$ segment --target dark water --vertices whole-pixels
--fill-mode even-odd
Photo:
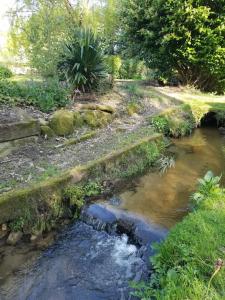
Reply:
[[[187,212],[191,193],[196,190],[197,179],[203,177],[209,169],[216,175],[221,175],[225,170],[225,154],[224,150],[225,144],[225,137],[221,135],[216,128],[201,128],[196,130],[192,136],[183,138],[179,140],[174,140],[174,146],[170,147],[171,154],[176,156],[175,167],[169,168],[164,174],[156,173],[150,173],[140,178],[135,184],[134,188],[125,192],[120,195],[122,201],[119,207],[134,213],[149,221],[167,228],[169,228],[177,223]],[[225,175],[220,182],[225,184]]]
[[[128,239],[126,235],[118,236],[112,236],[103,231],[97,231],[82,222],[78,222],[62,234],[54,245],[44,252],[37,262],[11,276],[1,287],[0,295],[0,299],[39,299],[54,300],[65,299],[88,300],[95,300],[106,299],[110,300],[123,299],[131,299],[129,295],[129,286],[128,282],[131,280],[139,280],[146,269],[145,262],[140,258],[137,247],[127,243]]]
[[[130,295],[129,280],[137,281],[147,276],[148,272],[143,253],[145,247],[131,242],[126,234],[110,233],[105,230],[107,222],[114,222],[114,213],[103,211],[111,206],[107,203],[100,213],[97,205],[92,210],[92,217],[84,219],[65,230],[51,247],[43,253],[36,252],[32,255],[15,249],[15,255],[5,256],[3,266],[0,270],[0,300],[7,300],[15,299],[20,300],[28,299],[49,300],[68,300],[72,299],[79,300],[121,300],[134,299]],[[144,237],[146,245],[151,243],[152,231],[157,240],[157,230],[146,229],[147,223],[166,228],[170,228],[187,213],[188,203],[190,194],[196,187],[196,180],[204,175],[206,171],[211,170],[218,175],[225,169],[225,163],[223,150],[224,144],[224,138],[214,129],[203,128],[198,130],[190,137],[175,141],[175,145],[170,148],[170,155],[176,155],[175,167],[170,169],[165,174],[150,173],[136,181],[133,188],[120,195],[121,202],[117,202],[117,211],[130,213],[141,220],[146,220],[143,232],[143,225],[134,229],[132,224],[126,223],[119,226],[126,232],[133,229],[139,236]],[[21,260],[22,265],[10,273],[10,266],[13,262],[12,258]],[[93,216],[96,212],[102,222],[93,224]],[[100,227],[95,225],[102,224]]]

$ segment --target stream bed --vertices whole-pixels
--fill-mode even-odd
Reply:
[[[212,170],[216,175],[220,175],[225,169],[225,162],[223,149],[225,145],[225,138],[214,128],[202,128],[196,130],[192,136],[175,141],[168,151],[170,155],[175,157],[175,165],[162,174],[151,172],[131,182],[130,187],[125,191],[106,201],[95,203],[85,208],[82,212],[80,221],[67,227],[57,238],[54,244],[43,252],[32,249],[24,251],[25,245],[0,251],[0,300],[22,300],[26,299],[61,300],[121,300],[136,299],[131,294],[130,281],[137,281],[148,278],[151,273],[151,268],[148,257],[153,254],[151,247],[152,242],[164,240],[169,229],[184,217],[189,211],[190,194],[196,189],[197,178],[202,177],[208,170]],[[13,264],[18,264],[18,268],[13,268]]]

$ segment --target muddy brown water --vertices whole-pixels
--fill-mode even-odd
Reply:
[[[196,129],[193,135],[181,139],[173,140],[174,145],[170,149],[171,155],[174,155],[176,158],[174,167],[170,168],[164,173],[150,173],[138,179],[133,187],[120,195],[121,203],[119,207],[124,210],[132,212],[140,216],[150,222],[160,225],[169,229],[184,217],[188,210],[190,201],[190,195],[196,190],[197,184],[197,179],[203,177],[209,169],[216,175],[222,175],[221,183],[225,184],[225,177],[223,173],[225,170],[225,154],[224,150],[225,144],[225,139],[216,128],[207,128],[202,128]]]
[[[141,255],[138,247],[129,243],[127,235],[112,235],[103,230],[98,230],[82,220],[70,226],[61,233],[55,243],[42,253],[30,246],[20,245],[15,248],[2,246],[0,253],[0,299],[7,300],[42,299],[95,300],[119,300],[134,299],[130,294],[129,280],[140,280],[146,273],[146,263]],[[154,173],[149,173],[135,180],[130,188],[117,197],[122,201],[117,203],[117,209],[128,212],[149,223],[168,229],[181,220],[188,211],[190,195],[196,188],[197,178],[203,177],[208,170],[212,170],[216,175],[220,175],[225,169],[225,155],[223,151],[225,144],[225,138],[214,128],[202,128],[196,130],[192,136],[178,140],[173,140],[174,144],[169,148],[169,155],[175,156],[175,167],[167,170],[164,174]],[[221,183],[225,183],[224,176]]]

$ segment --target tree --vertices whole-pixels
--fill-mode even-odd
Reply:
[[[116,9],[114,5],[117,0],[106,0],[91,2],[84,0],[77,1],[65,0],[17,0],[17,8],[11,12],[12,18],[9,47],[14,55],[19,55],[27,60],[30,66],[38,71],[42,75],[46,77],[55,75],[57,68],[57,64],[63,45],[69,38],[73,34],[74,28],[81,26],[85,27],[87,26],[91,27],[94,34],[98,34],[101,40],[101,47],[108,53],[112,54],[114,51],[116,35],[118,24],[116,17]]]
[[[46,77],[55,75],[56,69],[56,63],[58,59],[59,51],[61,49],[63,41],[68,37],[70,29],[71,19],[68,15],[68,11],[65,9],[65,5],[63,1],[57,0],[52,1],[48,0],[24,1],[19,1],[19,3],[16,10],[12,12],[12,23],[10,35],[10,47],[14,52],[14,54],[22,53],[26,60],[28,60],[30,66],[38,70],[40,74]]]
[[[192,84],[204,90],[222,92],[225,88],[225,0],[132,0],[126,1],[124,0],[122,12],[123,28],[125,33],[125,37],[128,41],[134,53],[145,59],[148,66],[154,69],[165,78],[170,78],[175,75],[183,84]]]

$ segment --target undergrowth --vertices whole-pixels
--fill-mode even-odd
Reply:
[[[42,111],[47,112],[52,110],[56,108],[65,106],[68,102],[68,97],[67,99],[68,92],[65,88],[61,86],[57,80],[49,80],[44,82],[40,81],[31,81],[33,80],[19,82],[5,79],[0,81],[0,105],[4,104],[12,106],[16,105],[23,106],[27,106],[32,105],[36,107]]]
[[[150,121],[153,126],[156,130],[156,131],[164,134],[167,136],[176,137],[182,137],[191,134],[191,133],[196,125],[195,121],[192,115],[189,111],[187,111],[182,107],[178,107],[180,108],[172,109],[168,110],[159,115],[153,117]]]

